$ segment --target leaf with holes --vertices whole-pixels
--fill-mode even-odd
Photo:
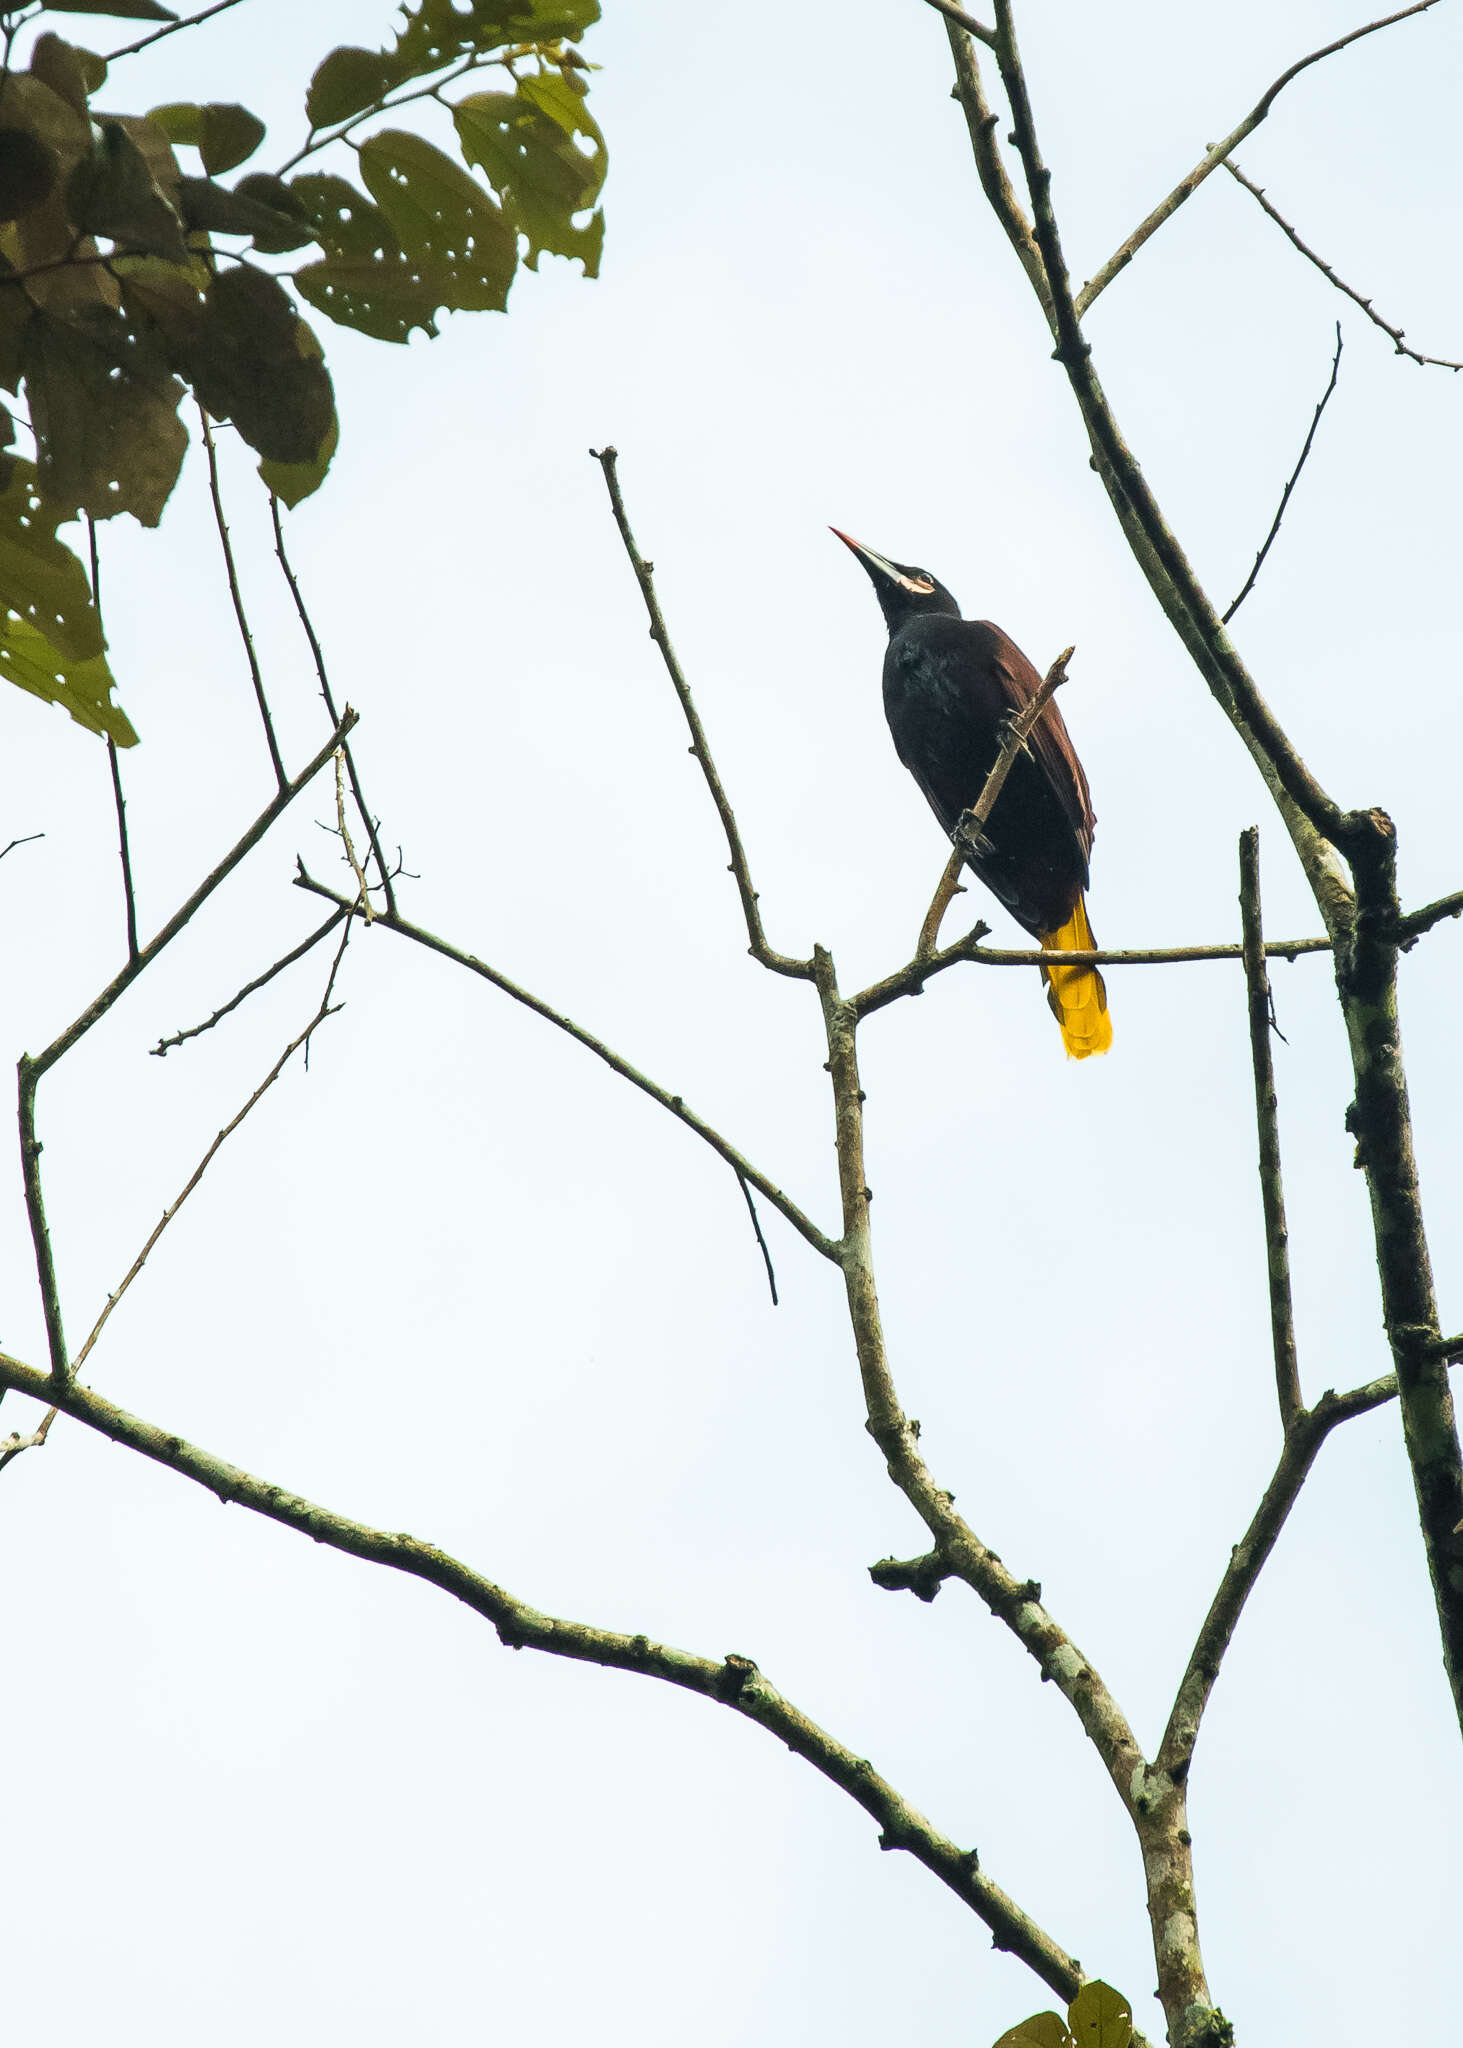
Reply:
[[[309,174],[295,178],[290,188],[325,254],[324,260],[297,270],[293,281],[303,297],[332,320],[383,340],[404,344],[416,327],[435,335],[435,313],[447,297],[447,284],[434,270],[408,260],[392,226],[378,206],[345,180],[333,175]]]
[[[425,140],[404,131],[387,130],[371,138],[360,150],[362,173],[373,197],[394,229],[408,260],[435,274],[444,294],[438,302],[452,310],[504,310],[517,263],[517,237],[498,207],[461,167]]]
[[[1126,1999],[1109,1985],[1094,1979],[1083,1986],[1069,2007],[1069,2023],[1076,2048],[1130,2048],[1133,2033],[1131,2009]]]
[[[27,326],[21,350],[37,448],[39,484],[50,506],[102,519],[130,511],[143,525],[156,526],[175,482],[187,447],[187,433],[176,413],[184,387],[171,375],[153,334],[135,329],[124,313],[101,308],[64,320],[41,310]]]
[[[243,438],[265,459],[290,464],[315,462],[335,419],[332,385],[316,340],[277,281],[261,272],[240,269],[216,276],[207,291],[203,321],[195,336],[174,349],[174,365],[189,377],[201,401],[215,417],[232,419]]]
[[[392,90],[412,80],[428,77],[465,57],[484,54],[501,47],[555,43],[580,36],[601,15],[598,0],[572,0],[556,5],[550,0],[419,0],[417,7],[403,6],[404,22],[391,49],[373,50],[345,45],[329,53],[316,70],[307,94],[306,114],[313,130],[331,127],[377,107]]]
[[[80,661],[64,655],[21,619],[0,614],[0,674],[28,693],[63,707],[76,722],[91,732],[110,736],[119,748],[136,745],[138,736],[121,707],[110,700],[115,683],[104,654]]]
[[[514,225],[529,241],[528,266],[535,268],[541,251],[582,259],[586,276],[597,276],[604,235],[604,217],[599,211],[583,226],[575,225],[575,215],[589,211],[600,192],[608,165],[602,135],[580,97],[558,72],[521,79],[516,94],[485,93],[467,97],[452,109],[464,157],[487,174]],[[588,153],[578,145],[580,135],[590,144]]]

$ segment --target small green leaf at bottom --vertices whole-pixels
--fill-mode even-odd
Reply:
[[[1101,1980],[1093,1980],[1083,1986],[1069,2008],[1069,2020],[1075,2048],[1130,2048],[1133,2032],[1131,2008],[1121,1994]]]
[[[1032,2016],[1006,2032],[994,2043],[994,2048],[1071,2048],[1071,2038],[1066,2024],[1056,2012],[1047,2011]]]
[[[122,709],[110,700],[114,682],[104,653],[80,660],[61,653],[23,620],[11,615],[0,616],[0,675],[31,694],[62,706],[78,724],[93,732],[110,736],[120,748],[135,745],[138,737]]]

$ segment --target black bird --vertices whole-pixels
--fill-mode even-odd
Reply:
[[[897,753],[921,788],[946,834],[952,836],[962,814],[976,803],[999,752],[1007,721],[1034,698],[1043,680],[1010,638],[989,621],[964,621],[955,598],[926,570],[889,561],[835,528],[831,530],[855,553],[872,582],[891,635],[882,670],[884,706]],[[1095,950],[1084,901],[1095,824],[1088,784],[1059,710],[1049,701],[1013,767],[984,830],[983,846],[966,854],[966,863],[1040,945],[1051,952]],[[1047,996],[1070,1055],[1079,1059],[1108,1050],[1112,1037],[1104,982],[1095,967],[1044,967]]]

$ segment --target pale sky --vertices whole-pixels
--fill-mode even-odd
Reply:
[[[611,161],[602,280],[552,259],[517,282],[507,317],[459,315],[400,350],[322,325],[344,431],[333,477],[288,530],[385,839],[405,849],[404,910],[557,1004],[706,1115],[829,1229],[838,1211],[816,1000],[751,963],[721,841],[587,449],[607,441],[740,821],[774,945],[831,947],[850,989],[907,959],[945,848],[883,725],[879,610],[829,522],[935,574],[1045,665],[1077,643],[1063,704],[1098,810],[1090,916],[1109,947],[1235,939],[1238,832],[1260,823],[1269,933],[1320,929],[1267,794],[1126,555],[1029,288],[979,194],[938,18],[915,0],[756,12],[615,0],[585,45]],[[1136,1846],[1067,1705],[961,1586],[927,1606],[871,1587],[867,1564],[924,1547],[867,1434],[837,1277],[763,1209],[783,1303],[773,1309],[736,1180],[678,1124],[494,991],[381,930],[349,947],[339,1015],[229,1145],[108,1326],[86,1376],[141,1416],[346,1514],[432,1539],[541,1609],[757,1662],[785,1693],[888,1776],[1162,2038]],[[11,1590],[3,1899],[9,2036],[28,2048],[511,2043],[984,2043],[1052,1999],[931,1876],[878,1848],[867,1817],[754,1726],[663,1685],[502,1649],[490,1627],[434,1590],[314,1547],[65,1422],[0,1476]],[[964,969],[862,1032],[879,1288],[900,1393],[970,1524],[1044,1596],[1154,1747],[1200,1620],[1278,1454],[1242,975],[1214,965],[1110,972],[1113,1054],[1066,1064],[1034,973]],[[1189,555],[1222,605],[1245,579],[1345,332],[1339,390],[1235,642],[1337,799],[1392,811],[1405,904],[1463,886],[1456,829],[1459,378],[1404,361],[1220,172],[1098,302],[1087,327],[1116,414]],[[1463,1882],[1462,1766],[1396,1412],[1383,1409],[1331,1439],[1239,1629],[1195,1753],[1191,1819],[1209,1984],[1248,2048],[1450,2039]],[[201,1153],[313,1011],[327,963],[314,954],[214,1033],[161,1061],[146,1049],[206,1015],[319,921],[290,881],[296,855],[331,873],[327,779],[41,1092],[48,1198],[69,1328],[78,1341]],[[1073,272],[1084,278],[1289,62],[1365,18],[1339,0],[1027,5],[1022,43]],[[1237,156],[1309,241],[1427,354],[1463,356],[1456,98],[1463,18],[1447,1],[1298,79]],[[143,928],[155,930],[269,796],[271,783],[194,452],[159,533],[104,533],[104,603],[121,697],[143,740],[124,760]],[[59,713],[5,691],[1,839],[44,831],[0,866],[9,1055],[40,1048],[121,962],[121,904],[105,753]],[[1330,964],[1275,967],[1281,1126],[1306,1398],[1387,1370]],[[113,73],[115,104],[237,98],[267,118],[284,156],[307,75],[332,42],[383,38],[388,5],[251,3]],[[1404,1028],[1441,1313],[1463,1326],[1462,927],[1447,924],[1403,963]],[[327,734],[248,464],[229,455],[230,514],[286,755],[302,763]],[[39,1361],[44,1343],[16,1173],[1,1182],[6,1349]],[[1024,941],[975,886],[957,907]],[[129,34],[79,18],[59,30],[102,47]]]

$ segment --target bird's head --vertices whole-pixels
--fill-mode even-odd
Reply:
[[[893,562],[859,543],[837,528],[829,528],[856,556],[870,578],[891,634],[912,617],[924,614],[939,614],[960,617],[959,605],[949,591],[928,571],[918,567]]]

